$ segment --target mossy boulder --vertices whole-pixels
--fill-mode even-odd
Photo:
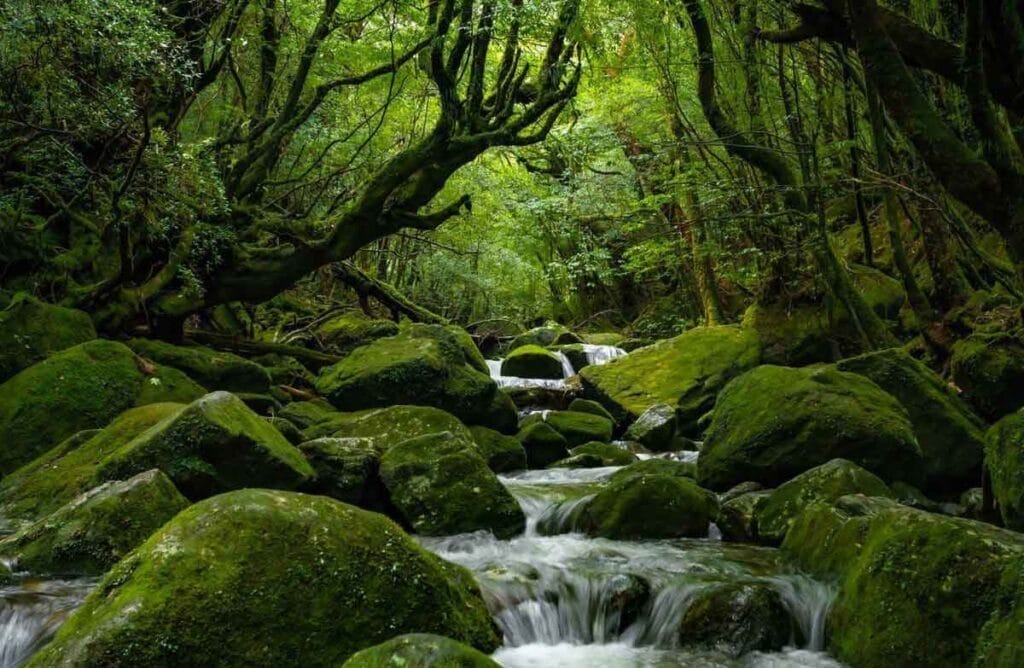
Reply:
[[[761,582],[736,582],[707,587],[698,592],[683,613],[679,630],[679,642],[683,645],[706,647],[736,659],[753,651],[772,652],[781,650],[796,634],[797,629],[779,593],[768,584]]]
[[[536,345],[525,345],[512,350],[502,363],[501,368],[501,375],[523,378],[560,379],[564,377],[562,361],[552,352]]]
[[[772,494],[772,490],[763,490],[743,493],[727,500],[723,496],[718,516],[715,521],[722,535],[723,540],[734,542],[742,542],[753,543],[759,541],[757,518],[761,510],[768,501]]]
[[[975,335],[954,344],[950,361],[951,376],[955,384],[963,391],[964,395],[981,416],[992,422],[1024,406],[1024,341],[1004,335],[989,336]]]
[[[653,405],[667,404],[675,408],[678,416],[678,430],[682,435],[695,436],[699,431],[697,421],[714,406],[716,396],[729,380],[758,364],[760,360],[760,342],[756,333],[731,326],[694,328],[679,336],[641,349],[607,364],[587,367],[580,374],[585,396],[603,404],[621,425],[632,422]]]
[[[287,355],[275,353],[268,353],[251,359],[265,369],[267,370],[273,385],[287,385],[299,388],[312,388],[315,382],[315,376],[304,364],[294,357]]]
[[[404,329],[396,336],[383,338],[357,348],[341,361],[322,370],[316,382],[317,391],[340,410],[351,411],[400,404],[424,405],[444,409],[470,424],[484,424],[490,415],[497,386],[490,377],[470,364],[464,341],[442,326],[415,325]]]
[[[576,469],[599,468],[605,466],[604,461],[600,456],[589,453],[580,453],[578,454],[573,454],[566,458],[552,464],[546,467],[552,469],[559,468]]]
[[[29,666],[168,666],[291,665],[336,668],[355,652],[406,632],[440,633],[489,653],[501,643],[471,574],[426,552],[383,515],[364,511],[326,497],[250,488],[217,496],[187,508],[120,563],[102,581],[77,612],[61,628],[52,642],[31,660]]]
[[[575,456],[584,455],[591,455],[597,457],[601,466],[627,466],[637,461],[636,455],[624,449],[612,444],[608,443],[594,441],[575,447],[570,450],[571,455]]]
[[[1022,603],[1019,566],[1024,560],[1024,536],[975,521],[953,518],[909,508],[889,499],[848,495],[833,504],[816,503],[799,516],[787,535],[782,549],[806,571],[821,577],[837,578],[839,591],[829,616],[830,646],[837,658],[854,666],[918,665],[925,656],[929,666],[1006,665],[990,661],[1004,650],[991,644],[996,636],[1004,646],[1024,643],[1024,631],[1014,622],[1007,623],[1006,611]],[[1012,656],[1012,649],[1001,656]]]
[[[948,494],[976,484],[981,478],[981,471],[984,454],[984,435],[981,422],[962,399],[957,396],[940,377],[902,349],[894,348],[843,360],[835,364],[839,370],[861,374],[898,399],[907,411],[924,458],[925,490]]]
[[[188,402],[205,394],[205,390],[176,369],[148,364],[123,344],[104,340],[94,340],[74,346],[20,372],[0,386],[0,473],[6,474],[81,430],[103,427],[125,410],[134,406],[160,402]]]
[[[387,491],[379,477],[380,455],[372,440],[363,438],[345,438],[324,437],[300,443],[299,449],[314,470],[315,476],[307,482],[302,491],[323,495],[360,507],[385,512],[390,509]]]
[[[648,475],[663,475],[688,478],[692,480],[696,479],[697,470],[695,463],[657,458],[653,458],[631,464],[613,474],[610,481],[620,481],[630,477]]]
[[[267,394],[272,381],[269,372],[260,365],[232,353],[214,350],[200,345],[179,346],[162,341],[150,339],[131,339],[127,345],[140,356],[157,363],[167,365],[183,371],[191,378],[209,390],[222,390],[240,393]]]
[[[924,477],[922,455],[906,411],[898,401],[864,376],[838,371],[831,367],[799,369],[766,365],[757,368],[732,381],[720,395],[698,464],[698,482],[711,489],[722,490],[749,479],[769,486],[776,486],[807,470],[836,458],[848,459],[888,481],[900,480],[918,484]]]
[[[480,414],[478,423],[507,435],[516,434],[519,418],[517,407],[509,394],[500,388],[495,391],[489,406]]]
[[[434,536],[488,530],[500,538],[508,538],[521,533],[525,528],[525,517],[517,502],[489,468],[473,442],[445,431],[408,440],[389,448],[381,458],[380,475],[400,516],[417,533]]]
[[[316,330],[316,339],[320,346],[326,350],[338,354],[345,354],[360,346],[378,339],[398,334],[399,330],[398,324],[390,320],[378,319],[372,319],[360,313],[345,313],[326,320]]]
[[[275,429],[293,445],[297,445],[306,440],[303,436],[301,431],[291,421],[278,417],[263,416],[263,418],[269,425]]]
[[[501,668],[498,664],[487,655],[469,646],[449,638],[431,634],[405,634],[358,652],[345,662],[341,668],[399,668],[403,667],[416,668]]]
[[[326,420],[308,429],[304,433],[309,440],[326,436],[344,438],[360,438],[369,439],[381,454],[402,441],[434,433],[449,432],[461,438],[473,440],[471,432],[458,418],[440,409],[422,406],[401,405],[350,413],[335,412]]]
[[[484,458],[491,470],[497,473],[526,469],[527,465],[525,450],[518,439],[501,433],[485,427],[476,426],[469,429],[479,451]]]
[[[622,540],[692,537],[706,537],[710,523],[717,514],[717,500],[713,494],[701,488],[689,478],[665,475],[633,475],[614,479],[581,509],[577,522],[580,529],[589,535]]]
[[[528,345],[533,345],[543,347],[555,345],[583,343],[582,339],[562,325],[555,323],[549,323],[545,325],[534,328],[522,333],[515,337],[510,345],[508,350],[513,350]]]
[[[600,403],[596,401],[580,398],[575,398],[569,404],[567,410],[575,412],[587,413],[605,418],[614,423],[615,419],[609,411]]]
[[[677,422],[675,408],[666,404],[659,404],[649,408],[640,415],[626,431],[624,437],[629,440],[637,441],[654,452],[661,452],[673,450]]]
[[[524,426],[519,432],[516,437],[521,444],[526,454],[527,466],[531,469],[541,469],[569,456],[569,446],[567,441],[563,436],[544,421],[535,421]]]
[[[992,492],[1000,513],[1006,526],[1020,531],[1024,529],[1024,411],[1019,411],[1003,418],[992,427],[987,434],[988,442],[986,454],[986,463],[991,480]]]
[[[20,371],[44,359],[52,354],[96,338],[96,332],[88,315],[81,311],[51,305],[22,294],[0,311],[0,384]]]
[[[86,492],[43,519],[0,541],[0,555],[13,560],[19,571],[28,571],[34,574],[99,575],[110,569],[114,564],[187,506],[188,502],[161,471],[153,469],[123,481],[107,482]]]
[[[283,407],[277,416],[291,421],[299,430],[305,430],[336,417],[340,413],[330,403],[320,397],[310,400],[292,402]]]
[[[621,347],[621,344],[626,341],[626,337],[622,334],[615,332],[599,332],[581,335],[585,344],[599,345]]]
[[[611,440],[613,431],[613,423],[606,418],[597,415],[572,411],[546,411],[542,413],[536,413],[529,417],[535,420],[540,419],[545,422],[565,438],[570,448],[594,441],[607,442]]]
[[[804,472],[775,489],[757,512],[756,524],[758,540],[772,544],[781,544],[790,526],[804,509],[815,502],[833,502],[844,496],[856,494],[867,496],[894,498],[894,494],[882,480],[870,472],[846,460],[836,459]]]

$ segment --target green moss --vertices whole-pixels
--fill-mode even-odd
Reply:
[[[624,449],[612,444],[608,443],[593,441],[571,449],[570,453],[575,456],[586,454],[596,456],[600,460],[602,466],[627,466],[637,461],[636,455],[633,454]]]
[[[615,332],[597,332],[599,333],[584,334],[582,337],[585,343],[596,345],[604,345],[621,347],[621,345],[626,339],[625,335]]]
[[[514,437],[503,434],[485,427],[476,426],[470,428],[472,437],[491,470],[497,473],[526,469],[526,454],[521,443]]]
[[[579,398],[574,398],[568,406],[568,411],[587,413],[605,418],[614,423],[614,418],[608,410],[603,405],[596,401]]]
[[[1019,530],[1024,530],[1024,412],[1018,412],[1005,417],[994,425],[987,434],[986,464],[991,480],[992,492],[1004,522],[1008,527]]]
[[[699,487],[690,479],[678,476],[641,474],[621,477],[613,480],[581,509],[578,521],[580,528],[589,535],[622,540],[691,537],[706,537],[710,521],[717,515],[717,501],[714,494]]]
[[[653,458],[631,464],[625,468],[613,474],[610,480],[615,481],[623,480],[630,477],[644,475],[665,475],[695,479],[697,473],[695,464],[691,462],[684,462],[673,460],[657,458]]]
[[[472,433],[455,416],[436,408],[417,406],[391,406],[391,407],[351,413],[334,413],[330,419],[305,431],[306,439],[313,439],[325,436],[348,438],[361,438],[370,439],[379,452],[383,452],[403,441],[428,434],[449,432],[461,438],[472,440]]]
[[[498,389],[494,394],[490,405],[486,410],[479,413],[475,423],[498,431],[504,434],[516,434],[519,418],[517,408],[510,395],[502,389]]]
[[[589,453],[574,454],[566,458],[550,464],[547,468],[552,469],[560,468],[569,469],[575,469],[598,468],[605,466],[604,460],[600,456]]]
[[[162,341],[150,339],[131,339],[127,345],[140,356],[157,363],[174,367],[184,372],[191,378],[210,390],[223,390],[242,393],[265,394],[269,390],[271,382],[270,374],[262,366],[234,354],[215,350],[200,345],[178,346]]]
[[[559,379],[564,378],[562,361],[550,351],[536,345],[529,344],[518,347],[511,351],[502,363],[501,370],[502,375],[524,378]]]
[[[543,347],[559,344],[567,344],[582,343],[582,339],[558,323],[550,322],[546,325],[531,329],[515,337],[510,345],[508,350],[514,350],[522,346],[531,345]]]
[[[7,474],[80,430],[103,427],[126,409],[143,404],[171,401],[188,402],[205,392],[180,372],[168,367],[149,368],[124,345],[110,341],[95,340],[72,347],[20,372],[0,386],[0,472]]]
[[[988,420],[994,422],[1024,405],[1024,342],[1001,334],[993,336],[975,335],[954,344],[950,361],[952,379],[979,413]]]
[[[697,420],[714,405],[716,395],[729,380],[758,364],[760,357],[760,341],[755,333],[734,327],[723,326],[693,329],[679,336],[639,350],[604,365],[586,367],[580,375],[586,397],[600,402],[623,424],[633,421],[654,404],[667,404],[676,408],[680,433],[690,436],[698,434]]]
[[[832,367],[797,369],[765,365],[749,372],[731,382],[720,395],[698,464],[698,480],[710,489],[723,490],[741,482],[751,480],[773,487],[807,470],[836,458],[848,459],[888,481],[904,480],[913,484],[922,480],[924,472],[921,453],[906,411],[895,398],[861,375],[837,371]]]
[[[302,491],[323,495],[364,508],[385,512],[390,510],[386,490],[379,478],[380,454],[372,440],[364,438],[342,438],[324,437],[302,443],[299,448],[315,472],[315,477],[306,484]]]
[[[536,421],[523,427],[516,437],[522,445],[526,454],[527,466],[531,469],[541,469],[567,457],[569,448],[568,443],[564,437],[544,421]]]
[[[339,413],[327,400],[316,398],[311,400],[293,402],[283,407],[278,416],[290,421],[301,430],[306,430],[313,426],[327,421]]]
[[[34,574],[99,575],[105,572],[130,551],[142,543],[154,532],[189,504],[164,474],[158,470],[150,470],[123,481],[105,483],[77,497],[51,514],[0,542],[0,554],[15,561],[19,570],[27,570]]]
[[[475,649],[464,644],[441,636],[426,634],[405,634],[359,652],[346,661],[342,668],[398,668],[407,666],[411,668],[501,668],[491,658]]]
[[[679,640],[681,644],[700,646],[715,650],[735,659],[754,651],[768,652],[779,651],[790,642],[797,629],[779,593],[768,584],[752,582],[736,582],[708,587],[698,592],[683,614],[680,624]]]
[[[808,470],[778,487],[761,507],[756,518],[758,540],[773,544],[781,544],[789,528],[799,514],[808,506],[816,502],[833,502],[846,495],[859,494],[876,497],[894,497],[888,486],[877,476],[847,460],[837,459]]]
[[[0,383],[26,368],[52,354],[96,338],[96,332],[88,315],[80,311],[51,305],[23,295],[0,311]]]
[[[408,525],[418,533],[426,535],[444,535],[489,530],[500,538],[508,538],[521,533],[525,527],[525,518],[519,505],[490,469],[473,442],[446,432],[407,440],[388,449],[381,458],[380,475],[390,493],[392,501]]]
[[[330,351],[339,354],[345,354],[358,347],[377,339],[398,334],[399,328],[397,324],[389,320],[377,319],[372,319],[357,313],[347,313],[335,317],[328,320],[317,328],[317,339],[321,346]]]
[[[150,666],[300,665],[312,668],[336,668],[355,652],[406,632],[440,633],[490,653],[501,643],[470,573],[424,551],[387,518],[320,496],[250,489],[217,496],[186,509],[127,558],[119,563],[61,628],[53,641],[28,664],[34,667],[59,665]]]
[[[539,414],[540,418],[565,438],[567,443],[570,448],[594,441],[607,442],[611,440],[613,431],[613,423],[606,418],[597,415],[572,411],[547,411]]]
[[[745,492],[722,502],[716,523],[722,534],[723,540],[735,542],[758,542],[759,538],[757,518],[760,511],[768,501],[772,494],[772,490]]]
[[[550,347],[550,351],[560,353],[566,356],[574,370],[577,373],[584,368],[590,365],[589,356],[585,349],[583,344],[576,343],[574,344],[559,345]]]
[[[263,419],[272,427],[284,436],[289,443],[296,445],[305,440],[300,430],[291,422],[285,419],[277,417],[272,417],[264,416]]]
[[[945,381],[902,349],[897,348],[872,353],[840,361],[835,365],[839,370],[861,374],[898,399],[907,411],[924,458],[925,476],[925,488],[931,492],[948,495],[975,484],[981,479],[981,470],[984,453],[984,435],[981,428],[981,422],[972,412],[965,402],[952,392]]]
[[[629,440],[637,441],[654,452],[661,452],[674,450],[677,421],[675,411],[672,406],[665,404],[660,404],[651,407],[645,411],[637,419],[627,430],[624,437]]]

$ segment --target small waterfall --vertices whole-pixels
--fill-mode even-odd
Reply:
[[[563,378],[567,379],[576,374],[576,372],[568,356],[562,352],[558,351],[553,351],[553,353],[560,361],[562,365]]]
[[[606,345],[583,344],[583,350],[587,357],[588,364],[593,365],[603,365],[615,359],[625,356],[627,353],[623,349]]]
[[[91,578],[75,580],[32,581],[28,580],[12,585],[0,588],[0,668],[12,668],[24,662],[52,636],[71,612],[78,607],[94,586],[97,580]]]
[[[490,376],[500,387],[511,388],[541,388],[554,390],[565,389],[567,380],[577,373],[571,361],[566,354],[560,351],[551,351],[559,360],[562,366],[563,379],[548,379],[522,378],[502,375],[501,368],[503,360],[486,360]],[[621,349],[611,346],[587,344],[581,344],[589,365],[601,365],[628,354]]]

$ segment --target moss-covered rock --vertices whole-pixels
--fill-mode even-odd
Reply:
[[[552,346],[550,350],[563,355],[568,359],[575,373],[590,365],[590,357],[584,344],[576,344],[572,344]]]
[[[142,543],[154,532],[189,504],[162,472],[154,469],[139,474],[127,480],[104,483],[79,496],[53,513],[0,542],[0,553],[17,564],[17,569],[38,574],[101,575],[130,551]]]
[[[797,629],[779,593],[768,584],[761,582],[736,582],[704,588],[698,593],[683,613],[679,631],[680,644],[707,647],[735,659],[754,651],[771,652],[780,650],[789,643]]]
[[[83,312],[48,304],[22,294],[0,312],[0,384],[19,372],[52,354],[96,338],[96,332],[88,315]]]
[[[546,325],[531,329],[515,337],[510,345],[508,350],[514,350],[523,346],[532,345],[543,347],[555,345],[583,343],[582,339],[563,326],[557,323],[550,322]]]
[[[615,332],[599,332],[586,334],[582,336],[584,343],[595,345],[601,345],[621,347],[621,344],[626,341],[626,337],[622,334]]]
[[[667,404],[677,409],[679,433],[696,436],[698,419],[713,407],[718,393],[730,379],[757,365],[760,360],[760,342],[755,332],[729,326],[694,328],[679,336],[636,351],[627,356],[603,365],[586,367],[580,375],[586,397],[600,402],[623,424],[633,421],[650,407],[659,404]]]
[[[322,370],[316,382],[316,389],[338,409],[349,411],[400,404],[431,406],[444,409],[470,424],[482,424],[489,418],[497,386],[489,376],[470,365],[462,341],[443,326],[416,325],[404,329],[396,336],[383,338],[357,348],[341,361]]]
[[[541,469],[569,456],[569,445],[565,438],[544,421],[537,421],[528,424],[522,428],[516,437],[521,444],[526,454],[527,466],[531,469]]]
[[[716,523],[724,540],[734,542],[744,542],[753,543],[759,541],[759,537],[757,519],[760,512],[771,496],[772,490],[745,492],[727,500],[723,497]]]
[[[630,477],[646,475],[664,475],[688,478],[692,480],[696,480],[697,470],[695,463],[657,458],[653,458],[631,464],[619,471],[615,472],[611,478],[612,481],[620,481]]]
[[[335,412],[329,419],[308,429],[304,433],[308,440],[326,436],[344,438],[363,438],[371,440],[381,454],[402,441],[434,433],[449,432],[463,439],[474,440],[471,432],[458,418],[440,409],[422,406],[401,405],[350,413]]]
[[[837,371],[832,367],[799,369],[766,365],[757,368],[732,381],[720,395],[698,464],[698,482],[712,489],[723,490],[749,479],[773,487],[807,470],[836,458],[848,459],[888,481],[899,480],[917,483],[923,478],[922,456],[906,411],[894,398],[862,375]]]
[[[1024,530],[1024,410],[1003,418],[990,429],[987,435],[986,465],[991,479],[992,492],[1000,513],[1006,526],[1018,530]]]
[[[324,437],[302,443],[298,447],[315,472],[315,476],[304,485],[303,491],[323,495],[360,507],[385,512],[390,509],[387,491],[379,477],[380,455],[372,440],[363,438],[346,438]]]
[[[673,450],[677,422],[675,408],[666,404],[659,404],[649,408],[641,414],[625,432],[625,438],[638,442],[654,452],[661,452]]]
[[[342,668],[398,668],[402,667],[417,668],[501,668],[490,657],[467,645],[445,637],[429,634],[405,634],[358,652],[345,662]]]
[[[491,428],[504,434],[511,435],[517,432],[519,418],[517,408],[510,395],[500,388],[495,392],[489,407],[480,414],[477,424]]]
[[[946,517],[906,507],[891,499],[847,495],[834,504],[816,503],[796,519],[787,536],[782,548],[806,570],[822,577],[838,577],[839,591],[830,614],[831,648],[840,660],[859,666],[917,665],[925,656],[930,666],[1009,665],[1013,664],[976,663],[977,657],[999,655],[987,632],[1002,635],[1003,611],[1020,601],[1020,586],[1010,575],[1024,560],[1024,536],[975,521]],[[1019,625],[1000,640],[1020,643],[1024,637]]]
[[[360,313],[345,313],[329,319],[322,323],[316,330],[316,339],[320,346],[326,350],[338,354],[345,354],[360,346],[378,339],[398,334],[399,326],[393,321],[381,319],[372,319]]]
[[[665,475],[633,475],[614,479],[600,491],[581,510],[577,521],[580,529],[589,535],[624,540],[707,536],[710,521],[717,515],[717,500],[713,494],[701,488],[689,478]]]
[[[300,401],[289,403],[278,412],[278,416],[290,421],[301,430],[305,430],[336,417],[340,413],[330,403],[320,397],[306,401]]]
[[[836,459],[825,464],[809,469],[774,490],[760,509],[756,517],[757,535],[760,541],[775,544],[781,544],[792,523],[805,508],[816,502],[833,502],[844,496],[856,494],[878,497],[895,497],[888,486],[879,478],[870,472],[846,460]]]
[[[127,345],[140,356],[157,363],[174,367],[186,373],[189,377],[210,390],[222,390],[240,393],[266,394],[270,388],[271,380],[269,372],[260,365],[232,353],[214,350],[200,345],[178,346],[162,341],[150,339],[131,339]]]
[[[217,496],[186,509],[117,565],[62,627],[53,641],[30,661],[30,666],[162,666],[295,665],[336,668],[355,652],[399,634],[412,632],[439,633],[489,653],[501,643],[470,573],[427,553],[384,516],[360,510],[326,497],[265,490],[249,489]]]
[[[541,420],[545,422],[565,438],[570,448],[579,446],[592,441],[607,442],[611,440],[613,429],[613,423],[606,418],[597,415],[572,411],[547,411],[530,415],[532,419],[523,423],[525,425],[534,420]]]
[[[255,357],[251,360],[266,369],[273,385],[286,385],[299,388],[312,388],[315,382],[315,376],[304,364],[294,357],[276,353],[270,353]]]
[[[569,404],[567,410],[575,412],[587,413],[605,418],[614,423],[615,419],[607,409],[597,401],[580,398],[575,398]]]
[[[160,402],[187,402],[205,394],[204,390],[177,369],[148,364],[123,344],[104,340],[93,340],[52,355],[43,361],[18,373],[0,386],[0,473],[8,473],[81,430],[103,427],[125,410],[134,406]]]
[[[599,468],[605,466],[604,460],[600,456],[589,453],[581,453],[577,454],[573,454],[546,467],[552,469],[558,468],[576,469]]]
[[[835,364],[839,370],[861,374],[898,399],[907,411],[924,458],[925,478],[925,490],[948,494],[976,484],[981,478],[982,461],[984,456],[984,436],[981,422],[958,396],[954,394],[941,378],[902,349],[894,348],[843,360]]]
[[[380,475],[390,494],[391,500],[407,524],[418,533],[426,535],[445,535],[488,530],[500,538],[508,538],[521,533],[525,528],[525,517],[517,502],[489,468],[473,442],[447,432],[407,440],[388,449],[381,458]]]
[[[288,420],[278,417],[263,416],[263,418],[269,425],[275,429],[293,445],[297,445],[304,441],[305,439],[298,427]]]
[[[476,426],[470,428],[474,440],[481,454],[493,472],[498,473],[525,469],[527,466],[525,450],[518,439],[501,433],[485,427]]]
[[[981,416],[992,422],[1024,406],[1024,342],[1006,335],[988,336],[977,335],[957,342],[953,347],[950,368],[953,381],[963,391],[964,395]]]
[[[624,449],[612,444],[608,443],[594,441],[575,447],[570,450],[571,455],[575,456],[582,455],[592,455],[597,457],[601,466],[627,466],[637,461],[636,455]]]
[[[560,379],[564,377],[562,361],[553,353],[537,345],[524,345],[510,352],[501,365],[501,372],[503,376],[508,376],[524,378]]]

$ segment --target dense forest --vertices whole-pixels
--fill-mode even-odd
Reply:
[[[0,0],[0,666],[649,667],[1024,666],[1024,0]]]

